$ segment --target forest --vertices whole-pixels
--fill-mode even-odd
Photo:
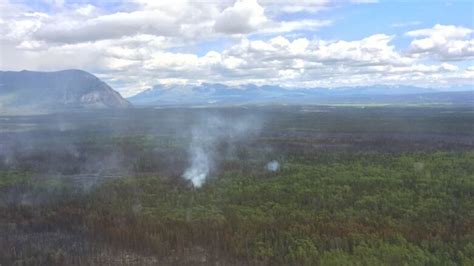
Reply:
[[[434,107],[282,106],[241,106],[221,108],[140,108],[124,111],[96,111],[30,116],[0,116],[0,265],[474,265],[474,113],[472,108],[443,106]],[[201,184],[183,174],[188,170],[204,174]]]

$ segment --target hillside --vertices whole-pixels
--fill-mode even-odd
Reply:
[[[6,71],[0,71],[0,107],[7,109],[15,108],[42,109],[42,110],[78,108],[123,108],[130,107],[131,104],[104,82],[95,76],[87,72],[79,70],[63,70],[65,71],[49,72],[21,71],[20,72]]]

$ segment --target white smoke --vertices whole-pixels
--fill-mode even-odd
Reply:
[[[210,171],[212,162],[210,151],[206,149],[208,148],[207,144],[200,145],[196,145],[194,138],[193,139],[194,144],[192,144],[189,153],[191,160],[191,164],[189,168],[184,172],[183,177],[186,179],[191,181],[195,187],[201,187],[204,182]]]
[[[280,166],[279,162],[275,160],[268,162],[266,166],[266,169],[269,171],[274,172],[279,170]]]
[[[222,156],[219,156],[218,146],[223,143],[227,144],[227,150],[231,152],[234,144],[256,134],[260,131],[260,127],[261,123],[254,117],[242,117],[234,118],[228,117],[224,118],[220,116],[211,114],[201,118],[197,122],[193,127],[191,133],[191,142],[188,151],[190,164],[183,174],[182,177],[192,182],[195,187],[201,187],[210,173],[216,168],[216,161]]]

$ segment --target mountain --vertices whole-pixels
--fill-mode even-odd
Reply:
[[[473,90],[458,92],[440,92],[433,89],[408,86],[386,86],[382,85],[361,87],[321,88],[302,89],[298,88],[283,88],[279,86],[258,86],[251,84],[236,86],[229,86],[222,84],[203,83],[199,85],[157,85],[132,97],[128,98],[133,104],[145,106],[168,105],[215,105],[238,104],[268,104],[272,103],[293,104],[457,104],[462,105],[473,104]]]
[[[78,108],[123,108],[130,107],[131,104],[104,82],[95,76],[87,72],[79,70],[68,70],[53,72],[45,72],[25,71],[18,72],[10,71],[0,71],[0,108],[22,108],[48,110]]]

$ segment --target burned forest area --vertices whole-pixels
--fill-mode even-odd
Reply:
[[[119,110],[85,110],[42,115],[0,116],[0,265],[474,265],[474,112],[472,107],[440,106],[436,107],[280,106],[275,105],[195,108],[134,108]]]

